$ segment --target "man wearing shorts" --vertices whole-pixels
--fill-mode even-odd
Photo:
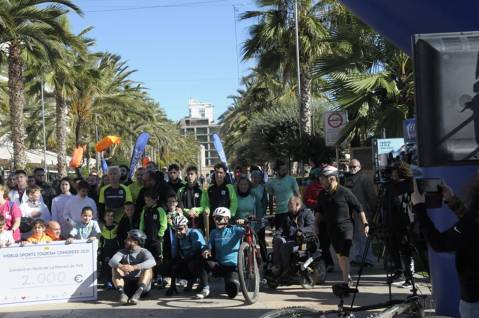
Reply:
[[[156,265],[154,257],[147,249],[143,248],[147,236],[139,230],[129,230],[127,239],[125,241],[125,248],[119,251],[110,259],[109,264],[112,269],[113,284],[119,293],[119,301],[122,305],[129,304],[136,305],[139,301],[140,297],[146,295],[151,289],[151,284],[153,276],[152,268]]]
[[[367,236],[369,228],[365,214],[358,200],[350,190],[340,185],[338,181],[338,169],[332,166],[325,166],[320,173],[320,181],[325,189],[318,197],[318,209],[322,217],[326,219],[328,233],[332,244],[336,252],[345,285],[349,283],[349,256],[353,238],[354,230],[354,224],[352,214],[354,212],[358,213],[363,229],[364,234]]]

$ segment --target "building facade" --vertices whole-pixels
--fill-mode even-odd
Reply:
[[[210,172],[215,164],[220,161],[220,160],[214,146],[212,134],[219,133],[220,125],[214,123],[214,107],[212,104],[198,101],[199,100],[190,99],[188,104],[189,112],[189,116],[180,120],[180,133],[185,136],[193,136],[200,145],[201,149],[198,156],[199,162],[198,167],[202,174],[205,175]]]

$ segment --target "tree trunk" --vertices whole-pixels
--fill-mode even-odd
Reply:
[[[311,116],[312,118],[311,103],[311,76],[309,67],[302,67],[300,80],[301,86],[300,107],[301,105],[300,111],[301,127],[303,134],[311,135],[312,131]]]
[[[76,147],[77,147],[84,144],[84,141],[82,136],[82,132],[86,124],[85,120],[83,118],[79,117],[77,120],[76,126],[75,129],[75,141]]]
[[[19,43],[13,42],[9,46],[8,67],[8,78],[9,98],[10,116],[11,136],[11,140],[13,144],[14,158],[14,169],[24,169],[26,166],[25,139],[25,131],[23,117],[23,112],[25,103],[24,92],[23,74],[22,73],[23,62],[21,56],[21,50]]]
[[[57,166],[58,172],[61,177],[67,177],[66,147],[67,129],[66,125],[67,115],[67,106],[66,104],[60,88],[56,86],[55,88],[56,108],[56,127],[57,149]]]

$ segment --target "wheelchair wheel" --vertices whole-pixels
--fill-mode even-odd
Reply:
[[[325,261],[324,260],[320,258],[320,259],[315,262],[314,261],[313,268],[314,272],[312,274],[315,284],[324,284],[326,277],[327,273]]]
[[[254,247],[253,247],[246,242],[243,242],[240,246],[239,250],[238,259],[238,271],[239,279],[243,295],[245,299],[248,304],[252,304],[256,302],[258,298],[259,293],[260,277],[257,260]]]

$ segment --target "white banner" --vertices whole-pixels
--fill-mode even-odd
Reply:
[[[325,141],[327,146],[334,146],[342,136],[342,131],[344,127],[346,127],[348,120],[347,116],[347,112],[341,111],[333,111],[331,112],[326,112],[323,114],[325,122]]]
[[[4,248],[0,248],[0,276],[2,280],[2,285],[0,289],[0,306],[14,306],[18,305],[93,300],[97,300],[96,269],[97,242],[89,243],[80,241],[67,245],[63,242],[54,242],[47,244],[35,244]]]

